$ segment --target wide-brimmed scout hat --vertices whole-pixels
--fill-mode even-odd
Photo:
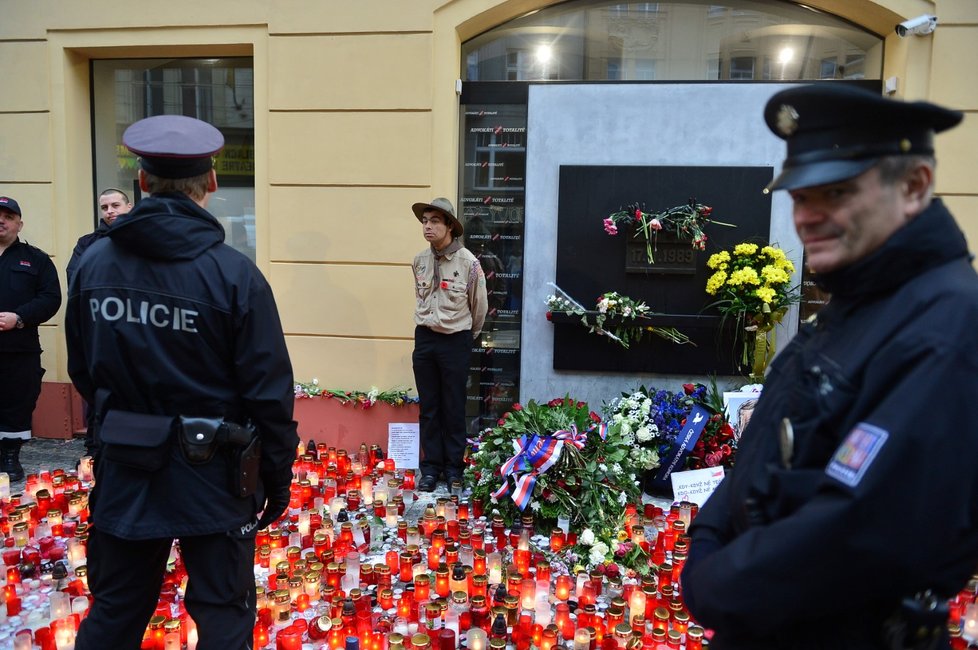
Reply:
[[[766,191],[781,189],[791,190],[847,180],[865,172],[883,157],[906,155],[934,155],[934,134],[956,126],[962,119],[963,113],[927,102],[907,102],[887,98],[866,89],[844,83],[826,82],[791,88],[777,93],[766,104],[764,118],[772,132],[787,143],[787,154],[781,173],[767,186]]]
[[[425,203],[421,202],[413,204],[412,209],[417,219],[421,221],[425,210],[436,210],[446,215],[453,237],[457,238],[463,235],[464,229],[461,223],[455,215],[455,210],[451,202],[447,198],[439,197],[434,199],[429,203]]]

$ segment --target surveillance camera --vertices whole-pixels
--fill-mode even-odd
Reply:
[[[938,20],[936,16],[925,14],[899,23],[895,28],[896,34],[901,37],[905,37],[910,34],[919,35],[926,35],[931,33],[935,30]]]

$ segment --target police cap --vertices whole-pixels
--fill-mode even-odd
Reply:
[[[776,189],[795,189],[842,181],[863,173],[882,157],[905,155],[934,155],[933,135],[959,124],[963,113],[925,102],[906,102],[886,98],[878,94],[850,84],[830,82],[796,87],[776,93],[766,104],[764,115],[768,128],[787,143],[787,154],[782,171],[768,186],[765,191]]]
[[[123,143],[130,151],[139,156],[141,166],[146,172],[162,178],[175,179],[195,177],[205,173],[212,168],[212,158],[224,147],[224,138],[218,129],[208,123],[189,117],[177,115],[161,115],[143,119],[129,126],[123,134]]]

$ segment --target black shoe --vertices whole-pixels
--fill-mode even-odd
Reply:
[[[2,439],[0,442],[0,472],[7,473],[10,481],[15,482],[23,480],[25,476],[24,470],[19,460],[19,454],[22,442],[20,439]]]
[[[450,490],[454,483],[459,483],[460,485],[464,485],[464,479],[462,474],[454,473],[447,473],[446,476],[446,481]]]
[[[423,475],[418,484],[418,491],[425,492],[432,492],[435,490],[437,483],[437,477],[433,475]]]

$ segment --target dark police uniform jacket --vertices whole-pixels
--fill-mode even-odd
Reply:
[[[821,279],[833,296],[814,324],[806,324],[773,363],[760,401],[741,443],[737,464],[692,522],[690,555],[683,574],[684,597],[695,619],[716,631],[714,650],[785,648],[882,648],[881,624],[904,597],[929,588],[944,597],[954,595],[974,572],[978,558],[978,428],[973,410],[978,398],[978,279],[971,265],[964,237],[941,202],[936,200],[869,257]],[[779,441],[784,417],[793,427],[794,445]]]
[[[0,353],[41,353],[37,326],[55,316],[61,304],[62,296],[56,268],[47,253],[18,239],[0,255],[0,311],[17,313],[25,324],[23,328],[11,330],[0,334]]]
[[[110,226],[101,219],[96,229],[92,232],[82,236],[77,241],[66,268],[66,277],[69,283],[75,272],[83,254],[93,243],[106,235]]]
[[[215,218],[183,194],[159,194],[143,200],[88,250],[70,284],[66,321],[69,374],[84,398],[93,404],[98,389],[110,392],[109,407],[132,412],[170,416],[223,417],[239,423],[251,419],[262,437],[261,475],[265,478],[288,481],[298,439],[293,415],[294,393],[293,375],[275,302],[269,284],[251,261],[224,243],[224,230]],[[229,492],[230,459],[220,452],[207,464],[191,465],[184,459],[177,443],[170,445],[168,465],[155,472],[141,472],[103,458],[96,465],[96,483],[91,505],[94,524],[106,533],[128,539],[211,534],[247,524],[264,503],[263,490],[241,499]]]

